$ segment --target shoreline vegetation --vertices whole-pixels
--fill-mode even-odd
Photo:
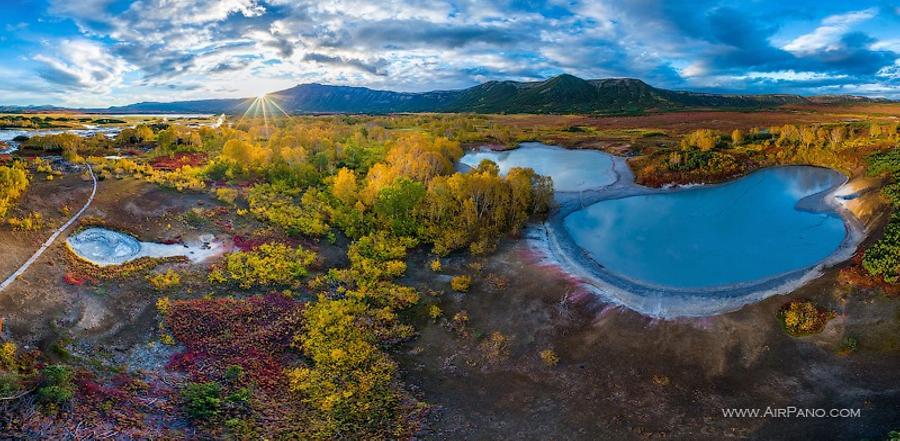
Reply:
[[[103,193],[104,188],[132,182],[152,187],[164,200],[155,219],[138,207],[130,207],[158,237],[139,236],[149,241],[174,240],[200,229],[231,238],[231,253],[210,266],[178,260],[144,261],[123,275],[104,270],[108,277],[67,277],[55,288],[83,293],[139,293],[143,303],[128,306],[147,321],[134,349],[153,361],[126,367],[80,348],[74,339],[41,335],[15,342],[0,331],[0,434],[57,438],[77,431],[88,437],[111,433],[124,438],[185,437],[216,438],[411,439],[426,426],[432,407],[405,379],[396,354],[400,347],[418,336],[411,323],[419,316],[465,328],[470,316],[462,311],[445,320],[435,301],[443,295],[479,296],[482,262],[507,238],[533,235],[530,225],[556,221],[559,214],[580,201],[564,194],[554,203],[553,181],[526,168],[513,168],[502,176],[497,165],[487,160],[463,173],[453,168],[467,145],[509,145],[535,140],[571,147],[594,148],[616,153],[619,180],[606,190],[635,191],[628,178],[648,187],[719,182],[775,165],[817,165],[844,171],[852,180],[865,174],[879,178],[873,191],[852,193],[853,201],[870,204],[874,215],[862,221],[867,231],[884,224],[884,234],[865,251],[860,263],[869,276],[893,285],[898,278],[900,214],[883,220],[883,213],[896,211],[900,170],[896,121],[838,122],[826,115],[823,122],[722,130],[656,124],[652,118],[635,123],[644,127],[592,127],[589,118],[563,117],[412,114],[380,116],[344,115],[269,119],[246,117],[217,128],[160,121],[128,127],[114,138],[53,135],[28,139],[0,168],[0,178],[16,182],[0,198],[7,206],[2,220],[27,217],[31,208],[15,205],[27,192],[67,178],[67,164],[89,162],[101,183],[98,199],[122,197]],[[826,311],[798,305],[792,314],[816,316],[814,325],[783,313],[780,318],[799,335],[824,327]],[[446,275],[448,294],[409,283],[411,272]],[[508,353],[507,337],[496,331],[480,337],[480,347],[497,359]],[[450,259],[472,261],[449,272],[440,262]],[[50,351],[28,347],[38,339],[55,342]],[[554,351],[542,356],[549,370],[560,361]],[[35,155],[61,157],[51,165],[34,159]]]

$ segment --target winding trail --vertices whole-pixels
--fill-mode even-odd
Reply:
[[[87,163],[87,168],[91,176],[93,182],[93,186],[91,194],[84,206],[64,224],[53,233],[29,259],[11,275],[0,284],[0,293],[9,286],[33,264],[54,242],[62,233],[78,220],[78,219],[89,207],[93,201],[97,191],[97,179],[90,165]]]

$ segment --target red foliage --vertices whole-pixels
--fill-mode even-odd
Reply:
[[[36,411],[32,401],[24,400],[4,403],[3,416],[0,420],[0,431],[5,439],[104,439],[115,433],[115,439],[182,439],[189,437],[190,433],[184,433],[184,424],[179,421],[173,405],[174,390],[168,386],[158,386],[165,383],[151,375],[143,374],[135,375],[121,374],[105,381],[86,371],[80,371],[75,374],[76,395],[72,401],[53,412]],[[157,385],[153,386],[145,381],[150,376]],[[39,369],[44,366],[38,363],[33,368]]]
[[[284,380],[282,360],[287,355],[292,337],[301,325],[303,304],[278,294],[256,296],[245,299],[201,299],[172,302],[166,321],[174,337],[186,346],[186,351],[171,357],[169,368],[187,372],[194,381],[219,380],[227,365],[241,365],[250,379],[262,387],[271,390],[283,385]]]
[[[207,161],[207,155],[203,153],[177,153],[171,156],[162,156],[154,159],[149,163],[154,169],[170,171],[176,170],[187,165],[194,166],[204,165]]]
[[[891,284],[886,282],[880,277],[876,277],[869,274],[862,265],[862,261],[864,254],[864,250],[860,250],[852,257],[850,265],[841,269],[839,273],[839,281],[855,286],[870,289],[878,289],[886,295],[893,296],[900,295],[900,284]]]
[[[64,280],[68,285],[77,286],[82,286],[89,281],[89,278],[85,276],[79,276],[72,272],[67,272],[64,276]]]
[[[254,249],[265,243],[269,242],[269,240],[265,238],[245,238],[242,236],[237,235],[233,237],[233,242],[235,247],[242,251],[249,251]]]

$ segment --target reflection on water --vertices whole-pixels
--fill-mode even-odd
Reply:
[[[839,247],[846,234],[843,222],[837,215],[799,210],[795,207],[800,199],[842,183],[842,177],[834,171],[810,167],[783,167],[763,170],[727,184],[667,193],[649,194],[599,202],[569,215],[564,221],[565,228],[582,248],[589,252],[594,260],[611,272],[645,284],[681,288],[703,288],[755,281],[811,266],[830,255]]]
[[[108,138],[113,138],[121,132],[122,127],[99,127],[86,125],[84,129],[40,129],[34,130],[12,129],[0,129],[0,140],[6,143],[9,147],[5,149],[0,148],[0,154],[6,153],[10,153],[18,149],[18,143],[14,139],[20,136],[30,137],[51,135],[65,133],[69,133],[84,137],[91,137],[97,134],[102,134]]]
[[[498,164],[501,174],[505,174],[512,167],[529,167],[535,170],[538,174],[552,176],[555,191],[578,191],[599,188],[614,183],[616,179],[612,158],[606,153],[589,150],[569,150],[537,143],[523,143],[518,149],[500,152],[487,150],[469,152],[459,161],[470,167],[477,167],[482,160],[489,159]]]

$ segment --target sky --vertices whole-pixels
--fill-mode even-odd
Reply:
[[[255,96],[310,82],[410,91],[465,88],[488,80],[535,81],[566,72],[584,78],[633,77],[662,88],[729,93],[855,94],[900,99],[900,7],[896,2],[825,0],[676,1],[536,0],[312,0],[1,0],[0,5],[0,105],[110,106],[136,102]]]

